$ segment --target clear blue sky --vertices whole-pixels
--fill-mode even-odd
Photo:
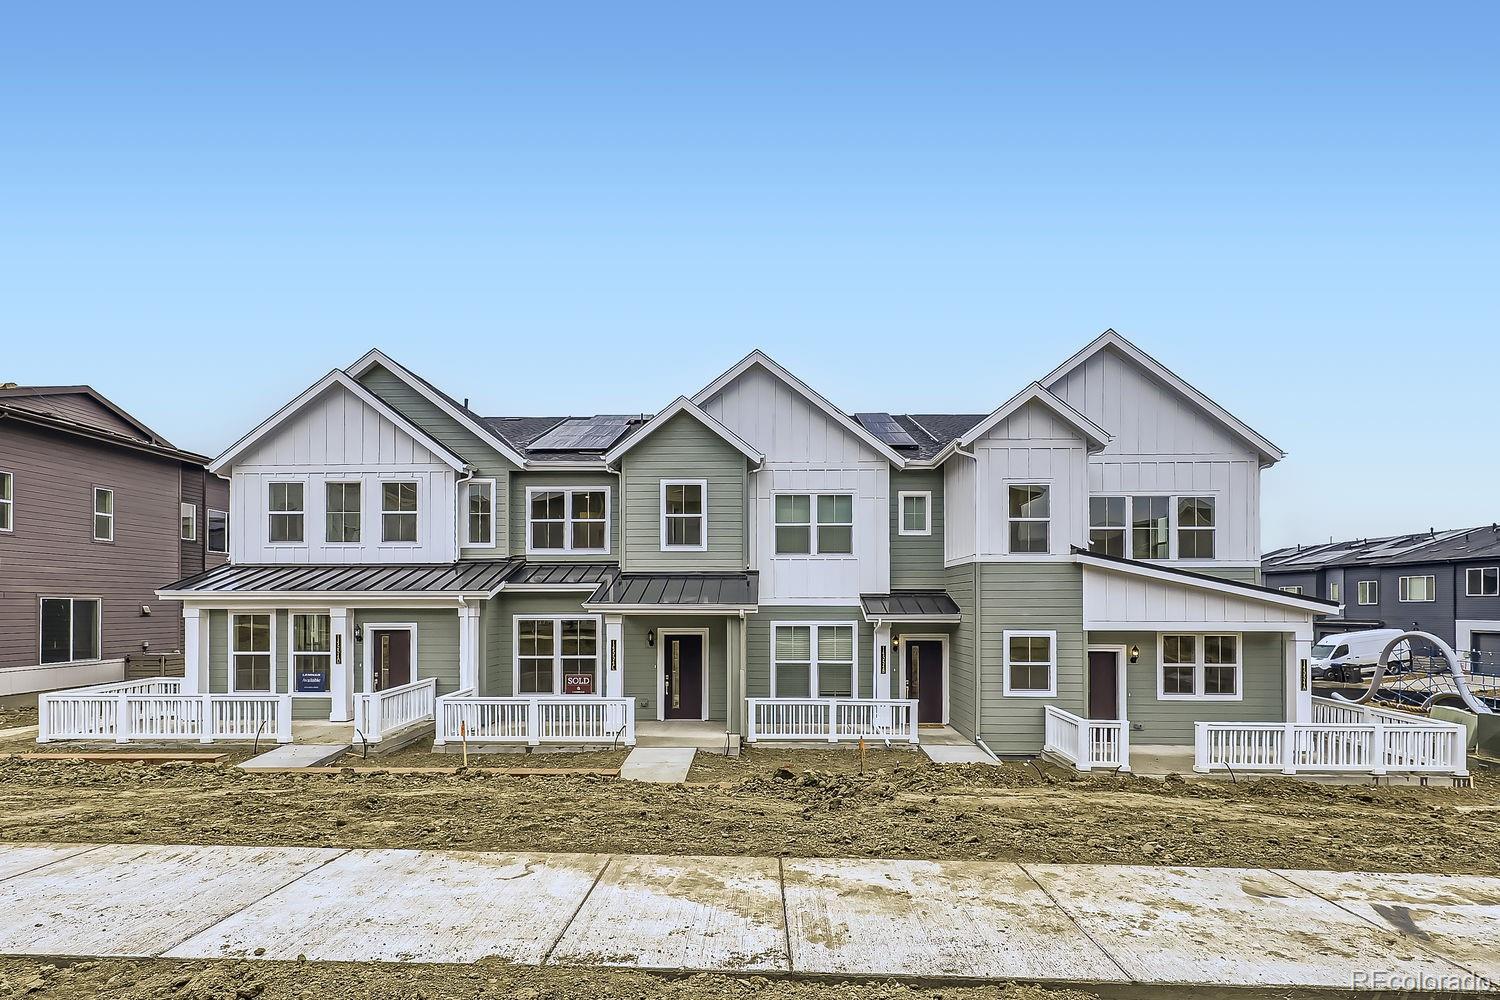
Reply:
[[[183,4],[21,4],[6,12],[0,58],[0,381],[92,383],[184,446],[213,453],[324,372],[376,344],[490,414],[651,410],[700,385],[758,345],[849,409],[988,410],[1111,325],[1160,358],[1291,453],[1264,477],[1265,545],[1500,519],[1495,397],[1500,325],[1500,72],[1495,56],[1500,6],[1488,4],[862,4],[606,5]]]

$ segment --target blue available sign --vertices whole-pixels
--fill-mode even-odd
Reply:
[[[295,688],[298,693],[323,692],[328,691],[328,681],[327,674],[322,671],[297,671],[295,679]]]

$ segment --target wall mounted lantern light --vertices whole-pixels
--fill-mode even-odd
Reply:
[[[1131,645],[1128,651],[1128,661],[1131,665],[1137,663],[1140,655],[1140,649],[1138,645]]]
[[[656,638],[656,634],[654,629],[648,629],[646,635],[646,639],[648,647],[654,647]]]

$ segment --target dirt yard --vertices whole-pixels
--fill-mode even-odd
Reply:
[[[8,707],[0,706],[0,731],[12,728],[28,727],[37,725],[38,719],[38,712],[36,706],[26,707]]]
[[[862,776],[855,753],[753,750],[737,761],[707,757],[692,777],[723,782],[699,787],[649,785],[587,775],[501,776],[479,766],[457,775],[367,774],[254,774],[222,766],[97,764],[11,758],[0,760],[0,840],[214,844],[250,844],[823,857],[831,856],[1286,867],[1500,874],[1500,781],[1482,774],[1470,790],[1321,785],[1274,778],[1243,783],[1163,781],[1114,776],[1076,777],[1023,765],[939,767],[914,754],[889,752],[867,756]]]

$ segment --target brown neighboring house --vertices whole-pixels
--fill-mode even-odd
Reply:
[[[227,561],[228,482],[206,471],[206,457],[181,450],[88,386],[21,387],[0,385],[0,696],[100,683],[136,673],[180,672],[183,629],[180,605],[158,600],[153,591],[173,581]]]

